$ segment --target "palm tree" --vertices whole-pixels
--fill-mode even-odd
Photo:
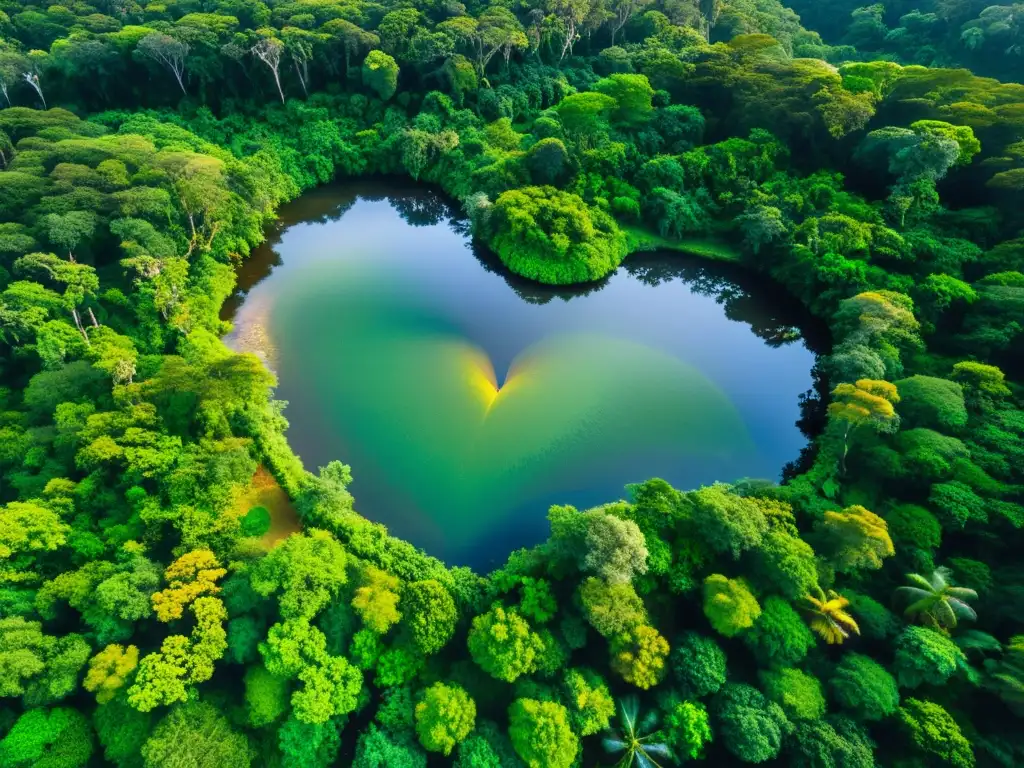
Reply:
[[[816,587],[816,595],[809,595],[805,598],[809,604],[807,610],[810,615],[809,626],[829,644],[840,644],[849,637],[850,632],[860,635],[858,624],[845,609],[850,601],[830,589],[827,594],[820,587]]]
[[[904,586],[896,589],[896,595],[907,598],[910,602],[903,614],[912,619],[917,618],[927,625],[944,630],[956,627],[959,619],[977,619],[977,613],[966,601],[977,599],[977,592],[971,589],[953,586],[950,582],[951,571],[945,567],[939,567],[927,578],[919,574],[907,574],[907,578],[913,586]]]
[[[654,740],[661,736],[658,728],[658,713],[653,709],[642,721],[638,719],[639,711],[639,702],[635,696],[629,696],[619,701],[620,726],[621,734],[609,731],[603,740],[604,749],[612,754],[623,753],[617,764],[618,768],[631,768],[635,765],[639,768],[661,768],[669,763],[659,763],[656,758],[668,761],[674,761],[674,757],[668,745]]]

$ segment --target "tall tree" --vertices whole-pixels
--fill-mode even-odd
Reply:
[[[173,75],[183,94],[187,96],[187,91],[185,86],[186,62],[190,49],[187,43],[165,34],[158,32],[153,32],[140,39],[136,49],[139,54],[156,62],[163,67]]]
[[[285,48],[284,44],[274,36],[264,36],[250,48],[250,53],[262,62],[271,71],[282,105],[285,102],[279,73],[281,57]]]
[[[955,628],[960,619],[976,620],[977,614],[967,601],[978,599],[976,590],[951,585],[952,572],[947,567],[940,567],[927,577],[917,574],[908,574],[907,578],[911,585],[898,587],[896,594],[909,602],[904,612],[907,617],[921,621],[927,625],[943,629]]]

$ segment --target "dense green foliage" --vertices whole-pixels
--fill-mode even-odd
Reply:
[[[976,75],[1020,77],[1018,7],[926,0],[925,5],[792,2],[814,32],[775,0],[546,0],[516,4],[226,0],[59,4],[0,1],[0,253],[0,768],[89,766],[421,766],[447,755],[459,766],[565,766],[600,762],[599,732],[615,754],[822,766],[1022,764],[1024,575],[1024,417],[1020,408],[1024,318],[1024,86]],[[628,499],[588,512],[552,507],[550,538],[487,576],[444,566],[356,514],[345,464],[307,472],[288,447],[272,377],[255,357],[227,351],[220,312],[236,273],[281,203],[337,176],[399,173],[437,185],[463,206],[474,232],[515,272],[549,283],[597,281],[645,241],[696,237],[788,290],[832,330],[833,350],[820,363],[831,396],[813,447],[781,486],[747,481],[681,492],[656,479],[628,488]],[[270,515],[246,496],[256,472],[269,471],[293,501],[304,530],[271,547],[263,541]]]

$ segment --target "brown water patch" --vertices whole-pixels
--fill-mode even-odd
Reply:
[[[261,465],[254,475],[248,489],[237,501],[235,511],[239,517],[243,516],[254,507],[261,506],[269,511],[271,520],[270,528],[259,540],[268,550],[287,537],[302,530],[300,519],[296,510],[289,497],[270,472]]]

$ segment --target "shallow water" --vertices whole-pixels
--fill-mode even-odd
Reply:
[[[449,563],[485,568],[547,535],[546,508],[553,503],[590,506],[622,497],[626,484],[659,475],[680,488],[743,477],[778,479],[784,464],[796,458],[806,441],[797,426],[800,394],[811,388],[814,357],[794,325],[801,318],[775,286],[758,286],[721,265],[709,265],[678,254],[636,256],[606,281],[580,290],[555,290],[517,279],[474,250],[443,200],[426,190],[365,183],[317,190],[284,209],[280,228],[239,272],[239,295],[225,310],[236,326],[227,340],[234,348],[260,353],[279,378],[278,397],[288,401],[289,442],[310,470],[337,458],[352,466],[358,511]]]

